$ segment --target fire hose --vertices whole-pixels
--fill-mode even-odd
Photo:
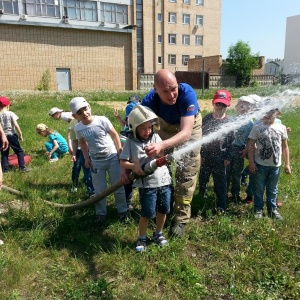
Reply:
[[[84,201],[72,204],[62,204],[45,200],[41,200],[48,205],[57,208],[61,208],[67,210],[77,210],[85,208],[103,199],[117,190],[127,183],[120,180],[110,186],[100,193],[95,195],[96,196],[91,197]],[[171,162],[173,160],[173,156],[170,154],[166,155],[157,159],[153,159],[141,167],[146,175],[152,175],[156,169]],[[23,195],[20,191],[15,190],[4,185],[3,184],[2,188],[7,191],[17,195]],[[130,182],[140,177],[132,172],[129,176]]]

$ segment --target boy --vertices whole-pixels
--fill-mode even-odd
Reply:
[[[86,167],[91,168],[92,174],[92,178],[95,194],[98,194],[107,188],[106,175],[108,172],[110,183],[112,184],[120,180],[121,170],[118,155],[121,153],[122,149],[118,133],[116,131],[110,121],[104,116],[92,116],[90,106],[86,100],[82,97],[74,97],[69,104],[72,114],[78,121],[74,128],[76,136],[79,141],[84,157]],[[116,206],[119,213],[121,222],[125,222],[129,218],[129,214],[126,202],[124,189],[123,187],[114,192]],[[104,225],[106,218],[106,200],[105,198],[95,204],[96,212],[96,223],[100,226]]]
[[[163,166],[155,170],[155,172],[146,177],[142,166],[152,160],[146,153],[147,145],[154,143],[160,142],[161,140],[158,134],[153,132],[153,126],[157,125],[158,119],[156,115],[150,108],[137,104],[129,115],[128,120],[128,124],[132,131],[125,143],[124,148],[120,156],[121,162],[121,166],[126,169],[132,171],[141,177],[132,184],[139,189],[140,200],[142,209],[139,224],[139,234],[136,246],[136,252],[141,252],[146,250],[146,235],[149,219],[156,218],[156,230],[153,234],[153,239],[160,247],[169,244],[161,232],[165,223],[166,217],[170,210],[171,185],[171,178],[167,167]]]
[[[66,112],[63,110],[56,107],[54,107],[49,111],[49,115],[55,119],[58,120],[60,119],[68,123],[73,119],[72,113],[70,112]]]
[[[249,164],[249,171],[255,175],[254,194],[254,213],[255,218],[259,219],[263,217],[263,207],[264,205],[263,198],[265,187],[266,189],[266,200],[268,215],[273,218],[279,220],[283,219],[277,209],[276,203],[277,191],[277,186],[279,179],[281,160],[282,154],[284,158],[284,167],[286,175],[291,173],[289,158],[289,150],[287,141],[288,137],[286,127],[283,125],[275,122],[276,117],[280,115],[279,109],[273,109],[266,113],[262,120],[256,123],[250,133],[248,142]],[[255,147],[256,143],[257,150]]]
[[[128,100],[127,105],[125,109],[125,113],[126,115],[124,121],[118,114],[118,112],[115,108],[114,115],[123,127],[120,133],[120,139],[122,146],[123,146],[128,136],[131,131],[129,127],[128,126],[128,117],[130,113],[135,106],[140,104],[141,103],[137,99],[138,96],[135,93],[133,96],[129,97],[129,102]],[[133,181],[129,183],[124,185],[125,192],[126,196],[126,202],[128,206],[129,210],[133,210],[133,207],[131,201],[133,188],[132,187]]]
[[[18,161],[19,170],[23,172],[28,172],[31,170],[25,167],[24,152],[20,145],[19,139],[23,142],[23,138],[21,130],[17,122],[18,117],[14,112],[9,111],[9,107],[11,104],[8,98],[2,96],[0,99],[0,122],[9,144],[8,149],[1,149],[1,153],[2,157],[1,158],[2,168],[3,172],[9,172],[9,161],[8,157],[10,148],[12,148],[15,154],[17,155]],[[16,133],[17,130],[18,136]]]
[[[231,191],[232,197],[234,202],[241,202],[240,191],[240,185],[242,174],[244,167],[244,158],[247,150],[246,149],[249,134],[253,127],[254,121],[249,119],[249,122],[241,127],[234,131],[234,139],[229,151],[230,155],[230,159],[231,163],[227,168],[227,184],[229,190],[230,183],[232,183],[231,187]],[[238,115],[241,119],[241,115],[245,115],[251,111],[252,111],[255,106],[256,101],[252,97],[248,96],[243,96],[238,99],[238,103],[235,107]]]
[[[217,213],[222,213],[226,210],[227,190],[226,167],[230,164],[229,147],[233,138],[231,133],[229,135],[213,141],[207,144],[202,145],[201,150],[201,164],[199,182],[200,190],[200,194],[203,198],[205,196],[207,184],[211,173],[213,175],[214,185],[214,189],[217,199],[217,205],[216,209]],[[216,92],[212,101],[213,107],[213,112],[205,116],[202,121],[202,131],[204,137],[224,126],[230,120],[226,112],[227,107],[229,107],[231,102],[231,94],[226,90],[220,90]]]

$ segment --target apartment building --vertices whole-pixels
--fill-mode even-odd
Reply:
[[[191,58],[197,58],[207,56],[220,55],[221,23],[222,0],[153,0],[146,1],[136,0],[137,49],[137,65],[139,73],[153,73],[162,68],[168,68],[173,71],[179,70],[182,71],[188,70],[188,60]]]
[[[91,1],[77,0],[0,0],[0,49],[1,57],[0,90],[15,89],[36,90],[44,73],[50,70],[50,90],[91,90],[104,89],[125,90],[136,89],[137,85],[136,52],[136,33],[132,26],[132,6],[130,0]]]
[[[293,16],[287,17],[286,24],[285,48],[284,54],[283,71],[284,74],[299,75],[300,71],[300,54],[299,50],[300,46],[300,15]]]

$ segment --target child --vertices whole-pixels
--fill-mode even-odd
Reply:
[[[63,136],[56,131],[54,131],[44,124],[38,124],[36,127],[36,133],[44,137],[48,137],[49,139],[45,144],[46,150],[47,150],[46,154],[48,159],[50,163],[58,161],[58,156],[62,155],[68,152],[68,147],[67,142]]]
[[[0,144],[1,142],[0,146],[1,150],[5,151],[7,149],[9,144],[6,137],[1,124],[0,122],[0,139],[1,137]],[[3,177],[1,163],[0,161],[0,189],[1,191],[3,181]]]
[[[199,182],[200,190],[200,194],[203,198],[205,196],[207,184],[209,181],[210,174],[212,173],[214,182],[214,189],[217,199],[217,208],[216,206],[217,213],[222,213],[226,210],[227,190],[226,167],[230,163],[229,146],[233,139],[232,134],[229,135],[213,141],[207,144],[202,145],[201,150],[201,164]],[[202,121],[202,131],[204,137],[224,126],[230,120],[225,110],[230,106],[231,98],[231,94],[226,90],[220,90],[216,92],[212,101],[213,107],[213,112],[205,116]]]
[[[92,178],[95,194],[99,194],[107,188],[106,176],[108,172],[110,183],[112,184],[120,180],[121,170],[119,162],[118,155],[122,150],[121,144],[118,134],[109,120],[103,116],[92,116],[90,106],[86,100],[82,97],[74,97],[69,104],[70,109],[73,115],[78,121],[74,128],[76,136],[79,141],[85,160],[85,166],[92,169]],[[126,203],[124,187],[123,187],[114,192],[116,206],[119,213],[121,222],[125,222],[130,217]],[[106,208],[106,199],[103,199],[95,204],[96,212],[96,222],[99,226],[104,225],[107,213]]]
[[[289,150],[287,140],[288,137],[286,127],[274,121],[280,113],[279,109],[272,109],[264,116],[262,121],[256,123],[250,133],[248,142],[249,164],[249,171],[255,175],[254,194],[254,206],[255,218],[259,219],[263,217],[263,207],[264,205],[263,198],[265,187],[266,189],[266,198],[268,215],[273,218],[279,220],[283,219],[277,209],[276,203],[277,191],[278,193],[277,186],[279,179],[281,160],[281,154],[284,158],[284,167],[286,175],[291,173],[289,158]],[[257,151],[255,145],[256,143]]]
[[[71,112],[66,112],[61,109],[57,108],[58,107],[54,107],[49,111],[49,115],[55,119],[58,120],[60,119],[68,123],[73,119],[73,117]]]
[[[129,127],[128,126],[128,116],[132,110],[135,106],[140,104],[140,102],[138,101],[130,101],[130,99],[127,103],[125,110],[126,115],[124,120],[120,118],[119,114],[118,116],[118,111],[115,109],[114,115],[118,120],[123,127],[120,133],[120,139],[122,146],[123,146],[128,136],[128,135],[131,131]],[[129,183],[124,185],[127,207],[128,205],[129,210],[133,210],[133,207],[131,203],[132,193],[133,188],[132,187],[133,181]]]
[[[12,148],[18,159],[19,170],[23,172],[28,172],[31,170],[25,167],[24,154],[23,150],[20,145],[19,139],[23,142],[23,138],[21,130],[17,122],[18,116],[14,113],[9,110],[10,102],[8,98],[4,97],[0,97],[0,122],[9,144],[7,150],[1,149],[1,161],[3,172],[9,172],[9,152],[10,148]],[[17,130],[18,136],[16,133]]]
[[[227,184],[229,190],[230,183],[232,183],[231,190],[232,197],[234,202],[241,202],[240,191],[240,186],[242,174],[244,167],[244,160],[249,133],[250,133],[253,127],[254,121],[249,119],[249,122],[241,127],[234,131],[234,139],[229,151],[230,155],[230,159],[231,163],[227,168]],[[256,103],[254,99],[248,96],[243,96],[237,100],[239,101],[235,107],[239,117],[248,113],[254,109]]]
[[[155,113],[150,108],[139,105],[134,107],[128,118],[129,127],[132,129],[132,133],[125,143],[124,148],[120,156],[121,162],[121,166],[126,169],[132,171],[141,177],[132,184],[139,188],[140,200],[142,209],[139,224],[139,234],[136,246],[136,252],[140,252],[146,250],[146,235],[149,219],[156,217],[156,230],[153,234],[153,239],[158,245],[163,246],[167,245],[167,241],[163,235],[162,230],[165,223],[166,217],[170,210],[171,185],[171,178],[167,166],[156,169],[154,173],[146,177],[144,172],[142,166],[153,159],[148,157],[145,150],[148,144],[161,142],[161,140],[158,134],[153,132],[153,126],[157,125],[158,119]]]
[[[70,126],[68,130],[68,140],[69,152],[72,157],[73,166],[72,171],[72,178],[73,186],[72,191],[76,193],[78,186],[78,181],[79,175],[81,168],[83,169],[84,177],[84,181],[87,188],[87,191],[90,197],[94,195],[94,188],[93,188],[91,172],[90,168],[86,168],[85,165],[84,157],[75,134],[74,127],[78,122],[77,120],[73,118],[70,122]]]

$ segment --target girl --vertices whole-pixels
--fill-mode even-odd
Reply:
[[[54,162],[58,161],[58,155],[60,155],[64,154],[68,152],[68,145],[66,140],[57,132],[50,129],[47,125],[43,124],[38,124],[36,127],[36,133],[44,137],[48,137],[49,139],[45,144],[46,150],[47,150],[46,154],[49,161],[50,162]]]

